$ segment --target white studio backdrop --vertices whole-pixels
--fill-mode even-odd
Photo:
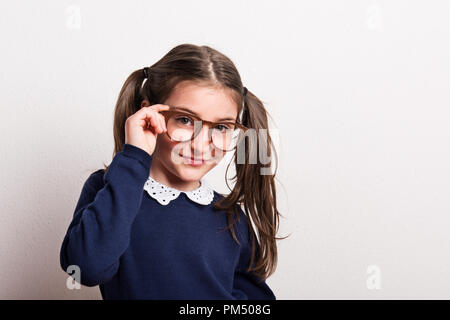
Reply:
[[[101,299],[99,287],[70,290],[66,287],[67,276],[59,266],[59,250],[84,182],[91,173],[110,161],[113,149],[112,123],[114,106],[122,84],[132,71],[153,64],[173,47],[182,43],[208,45],[221,51],[234,61],[246,86],[266,103],[279,136],[278,204],[283,216],[279,236],[292,235],[279,243],[278,269],[267,281],[279,299],[449,299],[450,273],[450,124],[450,1],[349,0],[271,1],[143,1],[4,1],[0,3],[1,65],[1,130],[0,299]],[[226,191],[223,164],[207,175],[218,191]]]

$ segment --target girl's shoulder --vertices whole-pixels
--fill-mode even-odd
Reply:
[[[249,217],[245,212],[242,205],[238,203],[235,203],[234,206],[235,206],[238,219],[236,221],[236,227],[235,227],[237,231],[240,235],[241,239],[245,239],[245,241],[248,241],[250,233],[249,224]],[[214,190],[214,200],[213,204],[218,201],[227,196],[225,195],[227,194],[221,194]]]
[[[91,173],[86,180],[85,185],[87,185],[91,188],[96,190],[100,190],[104,185],[104,177],[105,169],[100,169]]]

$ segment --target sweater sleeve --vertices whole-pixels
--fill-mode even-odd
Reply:
[[[77,265],[80,269],[80,284],[91,287],[98,285],[112,279],[119,267],[119,259],[129,246],[132,224],[139,210],[143,194],[143,187],[149,176],[152,157],[146,151],[133,145],[125,144],[121,152],[116,154],[105,174],[103,168],[91,174],[84,184],[71,222],[69,226],[60,250],[60,265],[66,273],[69,265]]]
[[[233,288],[233,295],[238,299],[261,300],[276,300],[276,297],[271,289],[265,281],[264,281],[254,273],[252,271],[248,272],[246,271],[250,264],[251,251],[250,232],[247,221],[241,225],[244,227],[244,238],[247,240],[242,244],[240,257],[235,272]],[[256,240],[256,247],[255,262],[258,257],[259,244]]]

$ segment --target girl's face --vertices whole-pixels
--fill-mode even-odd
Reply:
[[[180,142],[172,141],[166,133],[158,135],[156,146],[154,152],[154,158],[157,162],[155,167],[186,182],[193,182],[198,181],[219,162],[226,154],[215,148],[214,144],[209,140],[208,135],[209,127],[205,124],[194,140],[185,142]],[[238,107],[225,89],[202,86],[189,81],[182,81],[173,90],[170,96],[163,104],[187,108],[203,120],[216,121],[223,119],[230,118],[236,120],[238,113]],[[192,158],[205,160],[201,163],[189,164],[190,160],[183,157]]]

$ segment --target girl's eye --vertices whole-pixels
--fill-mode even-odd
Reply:
[[[192,119],[188,118],[190,117],[183,116],[181,116],[177,118],[176,117],[176,121],[183,125],[190,125],[192,123]]]
[[[227,132],[225,131],[230,130],[232,129],[227,126],[222,124],[220,124],[216,126],[216,130],[217,129],[221,132]]]

